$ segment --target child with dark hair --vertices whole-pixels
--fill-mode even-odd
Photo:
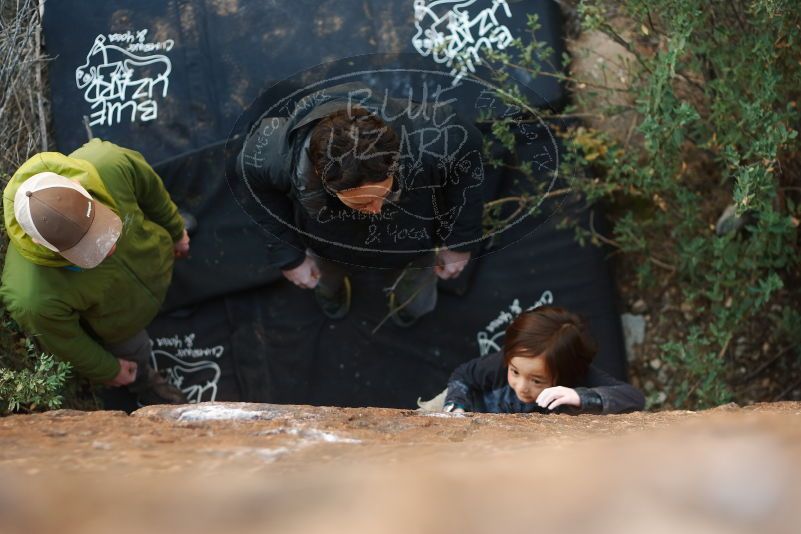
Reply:
[[[591,364],[598,349],[580,317],[559,307],[542,307],[522,314],[507,328],[503,351],[472,360],[458,367],[451,376],[445,399],[445,411],[459,412],[520,413],[540,412],[587,413],[622,413],[644,409],[645,399],[641,392],[632,386],[613,378]]]

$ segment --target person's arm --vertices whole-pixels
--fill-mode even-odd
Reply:
[[[139,152],[129,149],[121,148],[130,166],[129,170],[137,201],[146,217],[167,230],[175,243],[185,239],[184,224],[177,208],[166,189],[161,178],[153,169]]]
[[[479,249],[482,232],[484,171],[481,150],[481,135],[474,125],[457,121],[451,127],[461,128],[464,136],[462,145],[455,154],[451,154],[453,161],[439,160],[437,170],[441,187],[437,234],[441,247],[436,257],[435,272],[441,279],[448,279],[458,277],[466,266],[472,255]]]
[[[585,386],[575,388],[581,402],[579,413],[601,413],[605,414],[616,413],[623,413],[643,410],[645,406],[645,397],[638,389],[627,383],[617,380],[598,368],[591,365],[586,377]]]
[[[644,409],[645,399],[642,393],[631,385],[614,378],[594,366],[590,366],[583,386],[573,388],[562,386],[556,386],[545,389],[541,392],[536,401],[539,406],[551,410],[574,414],[585,413],[604,414],[632,412]]]
[[[27,334],[34,338],[44,350],[71,364],[74,372],[94,382],[101,383],[111,382],[117,378],[121,370],[118,360],[85,332],[79,323],[79,316],[77,312],[59,304],[42,305],[24,309],[16,306],[9,309],[11,315]]]
[[[468,361],[455,369],[449,380],[445,402],[445,406],[452,404],[456,410],[460,408],[465,411],[473,411],[476,407],[473,403],[473,399],[479,397],[485,392],[500,386],[505,378],[505,367],[503,363],[503,352],[498,352],[493,354]]]
[[[444,246],[450,251],[468,253],[474,253],[479,249],[478,240],[482,237],[483,191],[485,179],[482,151],[482,134],[472,123],[456,120],[453,125],[464,129],[465,136],[464,143],[455,155],[455,160],[438,169],[445,206],[443,211],[449,215],[441,219],[440,237]],[[458,114],[453,117],[458,120]]]
[[[293,206],[289,196],[291,191],[291,184],[289,176],[275,176],[271,169],[270,157],[290,156],[278,150],[267,150],[274,148],[266,143],[271,138],[272,118],[263,119],[255,130],[249,134],[236,160],[237,190],[237,196],[246,197],[239,200],[258,225],[270,235],[267,246],[270,251],[272,265],[286,272],[301,266],[306,258],[305,247],[300,237],[292,227],[294,220]],[[276,139],[275,143],[284,142]]]

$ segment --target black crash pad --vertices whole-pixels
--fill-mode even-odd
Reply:
[[[265,271],[262,285],[230,292],[165,312],[148,328],[154,343],[155,363],[197,399],[360,406],[413,407],[417,396],[432,396],[442,389],[455,365],[501,346],[503,331],[517,312],[539,304],[558,304],[584,315],[601,346],[597,364],[615,376],[625,378],[625,358],[613,287],[602,249],[578,246],[571,230],[557,228],[562,215],[571,214],[586,226],[590,212],[577,194],[547,199],[532,225],[504,233],[476,263],[471,282],[463,295],[441,290],[437,310],[409,329],[400,329],[389,321],[378,327],[387,310],[378,273],[367,271],[354,277],[353,309],[343,321],[329,321],[320,314],[312,295]],[[246,263],[259,261],[258,231],[242,229],[244,247],[231,263],[216,262],[212,236],[228,222],[211,211],[201,218],[191,261],[177,264],[169,301],[180,302],[181,294],[203,292],[195,285],[214,285],[215,274],[227,281],[239,272],[245,279],[252,275]],[[222,158],[208,156],[220,152],[220,146],[213,146],[159,169],[176,192],[186,169],[205,168],[207,183],[222,183]],[[493,170],[497,197],[520,193],[520,183],[510,172]],[[211,185],[204,189],[212,199],[226,196]]]
[[[50,75],[57,149],[67,153],[87,140],[84,115],[93,135],[141,151],[155,165],[177,203],[197,216],[200,224],[192,240],[192,258],[178,263],[164,311],[148,329],[154,342],[154,363],[196,401],[214,400],[411,407],[418,396],[429,397],[442,390],[454,366],[500,346],[503,329],[518,311],[543,303],[555,303],[585,315],[601,347],[597,363],[615,376],[625,378],[625,359],[614,293],[603,250],[576,244],[572,230],[557,227],[562,215],[569,214],[586,225],[589,212],[581,198],[568,194],[546,200],[537,214],[498,236],[455,287],[443,284],[437,310],[406,331],[388,322],[378,327],[387,309],[376,273],[368,271],[355,277],[352,313],[343,321],[329,322],[318,312],[311,292],[296,289],[267,264],[262,234],[232,196],[225,177],[225,149],[235,150],[249,121],[245,110],[261,96],[309,83],[308,76],[334,75],[349,67],[341,58],[360,56],[359,62],[387,63],[376,53],[404,52],[416,58],[417,68],[446,69],[424,36],[450,36],[444,11],[466,3],[459,39],[450,42],[460,53],[469,50],[468,34],[495,48],[507,37],[525,37],[526,14],[537,13],[543,26],[536,36],[553,47],[552,68],[558,68],[563,48],[559,10],[555,2],[535,0],[440,2],[430,11],[415,11],[432,2],[365,0],[307,0],[268,2],[245,0],[232,3],[209,0],[113,0],[91,3],[65,0],[46,4],[44,25],[46,48],[51,57]],[[544,132],[528,131],[520,148],[543,184],[559,162]],[[566,91],[550,76],[529,79],[515,71],[534,105],[558,109],[566,102]],[[501,168],[488,171],[487,200],[528,191],[519,176]],[[476,86],[463,85],[457,105],[479,101]],[[118,389],[106,406],[132,408],[131,399]],[[403,95],[405,78],[399,74],[399,95]],[[472,118],[470,106],[458,111]]]

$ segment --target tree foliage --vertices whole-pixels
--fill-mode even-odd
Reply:
[[[793,0],[714,1],[668,0],[582,0],[576,7],[583,32],[602,32],[627,52],[625,86],[603,86],[565,74],[557,74],[570,88],[582,87],[576,102],[566,113],[589,109],[602,119],[593,126],[578,124],[565,133],[564,173],[573,173],[571,186],[584,194],[590,202],[602,202],[613,209],[612,235],[602,236],[592,229],[575,225],[578,240],[615,246],[626,262],[634,263],[641,288],[667,284],[679,289],[682,306],[689,318],[685,327],[676,329],[662,347],[664,361],[669,365],[670,377],[666,385],[669,406],[698,408],[732,400],[731,341],[758,325],[769,327],[761,335],[793,350],[798,346],[799,302],[799,177],[800,163],[798,94],[801,89],[801,4]],[[517,51],[493,56],[496,73],[504,66],[539,73],[551,53],[536,39],[538,20],[530,18],[531,42],[517,41]],[[720,235],[715,230],[715,220],[730,202],[746,227]],[[604,129],[604,122],[623,116],[632,120],[633,135],[619,139]],[[599,92],[626,93],[613,104],[599,106]],[[574,169],[588,170],[577,177]]]

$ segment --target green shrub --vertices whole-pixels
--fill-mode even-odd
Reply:
[[[82,381],[71,377],[69,363],[58,361],[51,355],[40,352],[32,339],[28,338],[0,305],[0,320],[2,324],[0,331],[0,415],[21,411],[26,412],[58,408],[65,404],[71,407],[91,408],[98,407],[98,402],[91,391],[85,392],[86,386]],[[4,226],[0,221],[0,267],[4,262],[8,239]],[[0,186],[4,186],[7,180],[0,180]]]
[[[8,413],[18,411],[34,411],[38,409],[53,409],[61,407],[63,401],[62,390],[70,371],[70,365],[65,362],[56,361],[52,355],[37,352],[35,347],[30,340],[26,340],[26,357],[22,364],[22,368],[15,370],[4,366],[0,368],[0,413]]]
[[[575,7],[584,31],[600,31],[627,50],[634,59],[625,63],[627,87],[597,87],[597,91],[581,91],[567,114],[586,109],[603,118],[593,128],[585,124],[566,131],[563,175],[592,202],[603,202],[611,211],[612,234],[605,236],[571,221],[579,241],[614,246],[627,264],[634,264],[640,288],[676,287],[686,324],[674,330],[662,346],[662,357],[670,374],[665,384],[668,406],[698,408],[710,406],[733,400],[732,340],[746,333],[763,337],[753,343],[769,340],[794,352],[799,345],[797,325],[799,262],[798,240],[800,147],[797,129],[801,120],[797,100],[801,86],[801,4],[795,0],[754,0],[750,2],[696,2],[685,0],[583,0]],[[508,84],[502,68],[514,65],[536,74],[550,53],[536,38],[538,20],[530,18],[531,42],[518,41],[514,52],[492,55],[496,82]],[[714,222],[729,202],[747,222],[743,230],[716,236]],[[623,140],[604,129],[604,122],[624,116],[630,121],[637,141]],[[599,95],[625,91],[626,101],[607,105]],[[593,86],[569,75],[555,74],[571,88]],[[496,142],[506,144],[502,134]]]

